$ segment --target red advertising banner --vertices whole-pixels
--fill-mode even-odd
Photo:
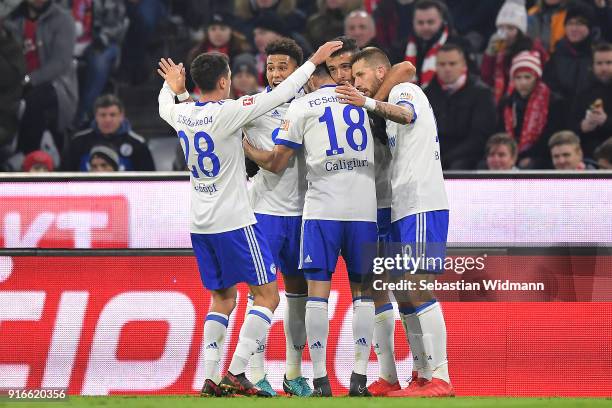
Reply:
[[[194,258],[189,256],[113,257],[0,257],[0,387],[66,387],[71,394],[98,395],[121,394],[197,394],[203,383],[203,322],[209,306],[209,296],[201,285]],[[533,396],[612,396],[612,302],[442,302],[448,330],[448,350],[451,378],[458,395]],[[341,263],[335,275],[330,303],[330,330],[328,350],[328,371],[335,395],[346,394],[352,365],[351,299],[344,267]],[[266,356],[268,376],[275,388],[281,389],[285,356],[282,317],[284,298],[275,314]],[[223,363],[226,369],[236,344],[245,309],[246,287],[240,287],[238,305],[230,320]],[[407,378],[411,369],[411,359],[401,324],[396,320],[396,357],[401,378]],[[373,352],[370,359],[369,380],[376,380],[376,359]],[[305,350],[304,372],[312,378],[311,366]]]

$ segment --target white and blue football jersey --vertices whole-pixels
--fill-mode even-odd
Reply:
[[[218,233],[237,229],[256,223],[255,217],[249,201],[246,184],[246,175],[244,153],[242,147],[242,127],[253,120],[294,97],[313,72],[315,65],[308,61],[271,92],[243,97],[237,100],[224,100],[216,102],[174,104],[174,95],[165,82],[159,94],[159,115],[177,131],[190,173],[191,187],[191,232],[202,234]]]
[[[449,208],[441,164],[437,127],[434,113],[425,94],[419,86],[409,83],[402,83],[395,86],[391,91],[389,98],[389,103],[398,105],[411,106],[414,110],[414,117],[412,123],[404,125],[387,120],[388,144],[392,155],[391,174],[392,200],[392,222],[414,214],[438,210],[445,210]]]
[[[295,156],[291,158],[286,169],[278,174],[262,169],[253,177],[253,184],[249,190],[251,204],[255,213],[282,216],[295,216],[302,215],[306,187],[304,158],[302,152],[297,152]],[[288,102],[275,108],[242,127],[245,135],[253,146],[259,149],[270,151],[274,148],[276,138],[280,130],[281,122],[290,106]],[[301,89],[296,98],[304,95]],[[263,92],[271,92],[270,87]]]
[[[306,163],[308,185],[304,203],[303,219],[312,219],[346,221],[361,221],[376,222],[377,216],[373,138],[367,114],[364,108],[339,103],[335,91],[335,85],[325,85],[318,90],[292,102],[288,110],[275,143],[298,149],[303,147]]]

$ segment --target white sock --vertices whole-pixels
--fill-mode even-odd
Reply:
[[[315,379],[327,376],[326,363],[326,349],[329,330],[328,305],[327,300],[323,298],[309,297],[306,304],[305,321],[307,335],[311,360],[313,364],[313,375]]]
[[[285,375],[288,380],[292,380],[298,377],[302,376],[301,369],[302,357],[303,349],[306,343],[306,330],[305,321],[307,294],[296,294],[286,293],[287,306],[284,315],[284,330],[286,341],[286,364]]]
[[[221,313],[209,312],[204,323],[204,327],[203,340],[205,344],[204,359],[205,375],[205,379],[210,379],[217,384],[221,381],[221,377],[219,363],[222,356],[228,321],[228,316]]]
[[[432,373],[432,378],[437,378],[450,383],[448,370],[447,351],[447,336],[445,323],[440,303],[434,300],[433,303],[427,303],[418,308],[416,314],[422,330],[422,337],[423,351],[426,362],[429,369]]]
[[[265,349],[265,342],[271,325],[271,321],[273,317],[273,312],[266,307],[258,306],[253,306],[245,319],[240,331],[239,338],[229,369],[232,374],[237,375],[244,373],[250,358],[259,348]]]
[[[377,356],[379,367],[379,377],[392,384],[397,383],[397,372],[394,351],[394,342],[395,320],[392,303],[388,303],[375,310],[373,338],[374,350]]]
[[[258,347],[257,351],[252,355],[249,361],[249,378],[251,382],[255,384],[259,381],[265,377],[265,367],[264,362],[265,352],[265,348]],[[254,299],[253,295],[249,294],[247,298],[247,306],[245,312],[245,322],[246,318],[253,307]],[[266,337],[264,345],[267,344],[267,337]]]
[[[429,370],[424,357],[423,339],[423,335],[419,319],[417,317],[412,308],[400,308],[400,314],[406,333],[413,359],[413,371],[417,371],[419,378],[431,379],[431,371]]]
[[[367,375],[367,367],[371,348],[374,325],[374,320],[375,308],[372,300],[360,297],[353,300],[353,317],[352,322],[354,345],[354,355],[355,363],[353,371],[357,374],[363,375]]]

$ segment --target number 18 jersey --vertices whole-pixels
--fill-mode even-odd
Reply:
[[[292,102],[285,116],[275,143],[297,149],[303,147],[306,161],[308,185],[304,204],[303,219],[376,222],[377,211],[373,139],[367,114],[363,108],[339,103],[335,91],[335,85],[325,85],[318,90]]]

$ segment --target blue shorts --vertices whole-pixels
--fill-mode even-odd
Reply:
[[[300,238],[302,218],[301,216],[280,216],[255,213],[257,222],[268,242],[274,260],[277,266],[284,275],[291,276],[303,276],[303,272],[298,269],[299,259]]]
[[[416,260],[420,260],[418,270],[425,271],[431,273],[443,273],[446,253],[446,246],[448,233],[449,217],[449,210],[438,210],[410,215],[392,223],[391,228],[391,240],[394,245],[402,244],[402,253],[409,253],[410,257]]]
[[[372,267],[364,258],[367,251],[363,249],[367,246],[377,245],[377,229],[376,222],[319,220],[303,220],[299,268],[303,270],[306,278],[310,280],[325,281],[331,280],[331,275],[335,270],[338,257],[341,253],[346,263],[350,282],[362,282],[364,277],[372,273]]]
[[[378,208],[377,213],[378,241],[381,242],[390,242],[391,238],[391,208]]]
[[[243,282],[256,287],[276,280],[276,266],[266,240],[258,224],[254,224],[249,226],[235,230],[213,234],[191,234],[191,241],[203,284],[208,290],[214,290],[230,288],[238,283]]]

